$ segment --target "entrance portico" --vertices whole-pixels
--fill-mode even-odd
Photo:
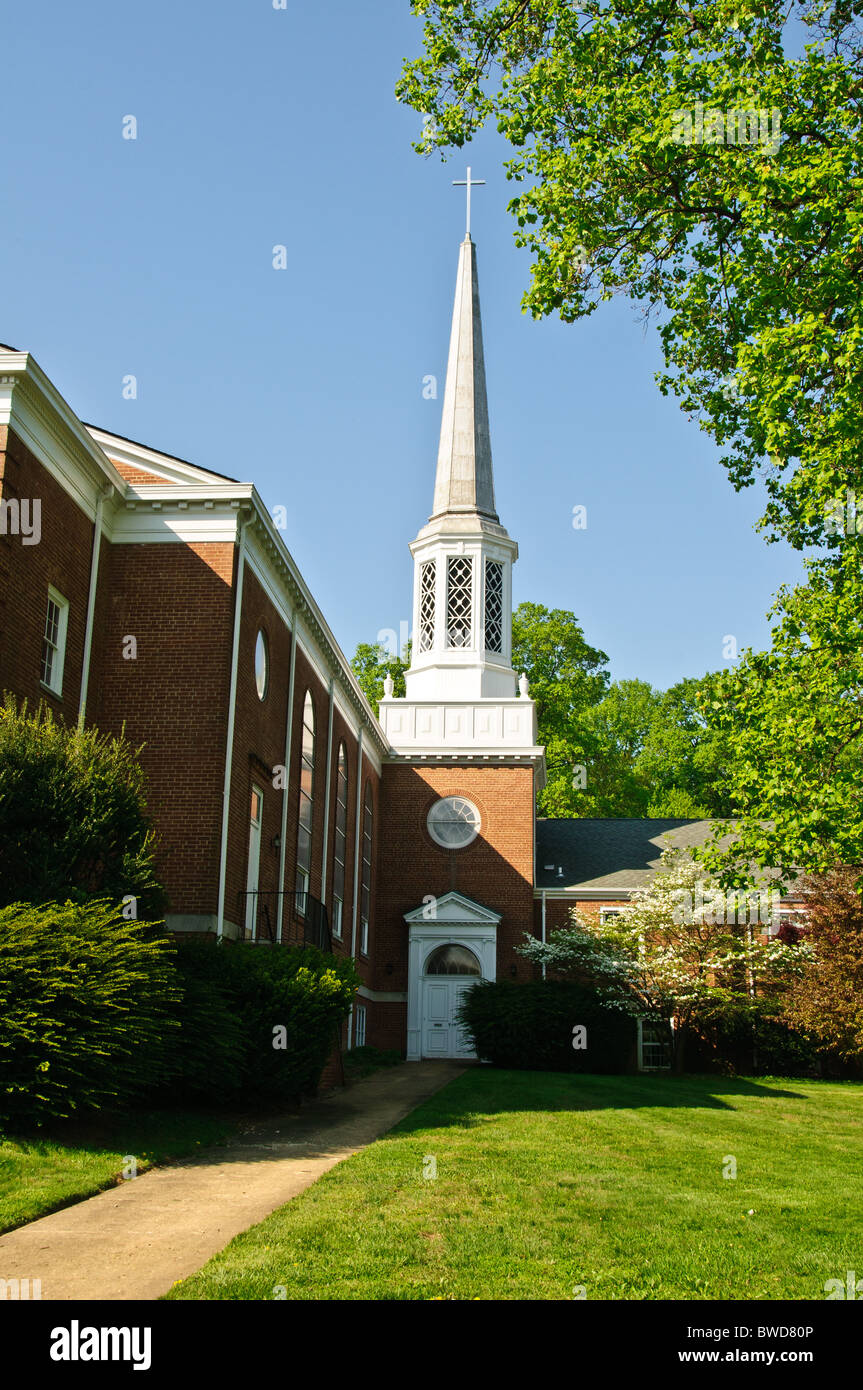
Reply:
[[[455,1017],[462,995],[480,979],[496,979],[497,929],[501,915],[452,890],[439,898],[432,898],[403,916],[409,929],[408,1015],[407,1024],[407,1060],[417,1060],[425,1057],[448,1058],[474,1058],[475,1053]]]

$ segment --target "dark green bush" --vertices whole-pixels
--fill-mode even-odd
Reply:
[[[274,948],[190,942],[179,945],[178,959],[185,995],[173,1086],[178,1092],[233,1101],[245,1097],[282,1101],[314,1093],[337,1036],[338,1027],[348,1013],[358,981],[351,958],[328,956],[312,947]]]
[[[615,1073],[626,1071],[631,1063],[636,1037],[636,1024],[630,1017],[605,1005],[591,988],[575,982],[546,980],[520,984],[508,982],[480,982],[464,995],[459,1019],[473,1039],[480,1058],[505,1068]],[[587,1031],[585,1050],[573,1048],[573,1028],[582,1024]]]
[[[726,1072],[797,1076],[810,1074],[818,1070],[818,1051],[812,1042],[778,1018],[779,1003],[768,997],[757,997],[751,1000],[739,1000],[732,1006],[725,1002],[712,1010],[705,1003],[693,1024],[693,1045],[689,1058],[689,1069],[704,1067],[717,1068]]]
[[[44,705],[31,715],[8,694],[0,708],[0,906],[20,902],[40,903],[108,899],[118,903],[128,895],[137,898],[136,916],[144,920],[162,916],[166,895],[153,873],[154,838],[145,807],[143,774],[134,749],[122,739],[57,723]]]
[[[164,1080],[170,1071],[179,989],[174,965],[174,945],[161,928],[124,918],[112,903],[95,901],[88,904],[16,904],[0,908],[0,1123],[29,1126],[82,1109],[124,1104]]]

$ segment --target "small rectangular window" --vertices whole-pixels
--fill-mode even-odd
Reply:
[[[360,1047],[365,1045],[366,1037],[366,1007],[362,1005],[357,1005],[356,1010],[356,1015],[355,1046]]]
[[[53,588],[49,586],[41,661],[41,683],[55,695],[60,696],[62,692],[69,602]]]
[[[670,1070],[671,1066],[673,1046],[671,1030],[666,1024],[644,1020],[638,1020],[639,1070],[646,1071]]]

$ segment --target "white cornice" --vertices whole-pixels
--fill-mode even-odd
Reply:
[[[376,768],[380,770],[380,760],[389,750],[389,745],[378,721],[333,633],[300,573],[299,569],[256,490],[252,489],[252,498],[255,510],[249,526],[262,552],[275,569],[282,584],[286,587],[302,628],[318,647],[326,674],[325,685],[330,675],[335,677],[349,705],[372,740],[372,746],[365,749]]]
[[[183,485],[198,483],[209,487],[213,486],[238,487],[237,482],[146,446],[113,434],[96,426],[86,425],[85,430],[101,447],[107,456],[126,465],[164,477],[166,481]]]
[[[496,927],[501,922],[501,914],[454,890],[450,890],[434,900],[432,904],[426,902],[403,914],[404,921],[410,925],[435,924],[443,925],[450,924]]]
[[[93,522],[97,500],[109,487],[121,496],[126,486],[122,477],[30,354],[14,352],[0,349],[0,425],[7,424]]]

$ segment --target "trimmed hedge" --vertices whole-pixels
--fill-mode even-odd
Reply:
[[[78,1109],[121,1105],[165,1081],[170,1074],[180,992],[173,964],[174,947],[162,928],[124,918],[115,904],[100,900],[86,904],[14,904],[0,909],[0,1123],[30,1126],[70,1115]]]
[[[636,1023],[631,1017],[604,1004],[592,989],[576,982],[547,980],[524,983],[480,981],[464,995],[458,1018],[472,1038],[480,1058],[505,1068],[605,1073],[619,1073],[629,1069],[636,1041]],[[573,1028],[579,1024],[586,1028],[586,1048],[573,1048]]]
[[[177,958],[185,994],[173,1087],[182,1094],[222,1100],[254,1097],[280,1101],[314,1093],[337,1037],[338,1026],[348,1014],[358,981],[352,960],[324,954],[311,946],[270,948],[240,944],[223,945],[194,941],[179,943]]]

